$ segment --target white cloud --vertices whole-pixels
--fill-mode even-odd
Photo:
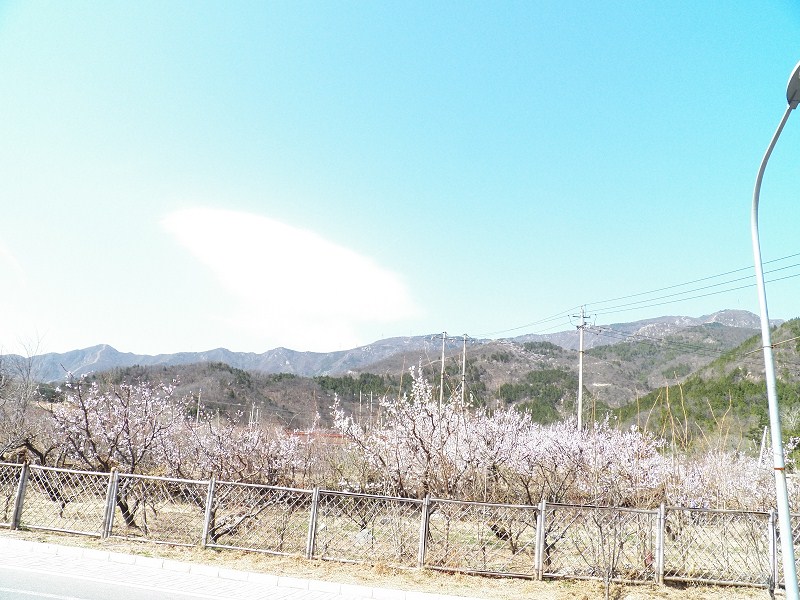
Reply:
[[[348,347],[373,340],[361,340],[357,334],[360,323],[396,321],[416,316],[417,310],[402,279],[396,274],[378,265],[371,259],[327,240],[312,231],[296,228],[259,215],[219,209],[195,208],[172,212],[161,220],[162,227],[209,269],[217,279],[237,301],[237,308],[224,319],[233,327],[266,337],[272,342],[304,350],[314,349],[329,350],[331,346]]]

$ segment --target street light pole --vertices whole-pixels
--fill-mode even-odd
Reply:
[[[799,600],[797,575],[794,557],[794,544],[789,507],[776,381],[762,260],[760,247],[758,225],[758,208],[761,185],[765,169],[773,149],[791,113],[800,102],[800,63],[797,63],[787,85],[787,107],[761,162],[754,189],[751,218],[751,230],[755,269],[761,317],[761,329],[771,433],[781,548],[787,600]]]

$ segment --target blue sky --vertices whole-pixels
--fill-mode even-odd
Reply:
[[[800,5],[794,2],[218,2],[0,2],[0,282],[0,348],[8,353],[34,344],[39,352],[64,351],[106,342],[125,352],[154,353],[216,349],[262,352],[277,346],[318,351],[349,348],[387,337],[442,332],[494,338],[567,329],[581,304],[599,325],[671,314],[698,316],[725,308],[757,311],[750,241],[750,201],[759,162],[785,107],[786,80],[800,57]],[[799,317],[800,268],[797,211],[800,115],[786,127],[765,176],[761,207],[762,250],[780,280],[768,285],[771,318]]]

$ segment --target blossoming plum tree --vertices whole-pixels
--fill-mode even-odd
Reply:
[[[71,379],[66,382],[63,401],[52,406],[52,415],[59,435],[70,459],[80,467],[106,472],[115,467],[126,473],[151,472],[161,464],[163,443],[166,436],[180,425],[184,418],[185,410],[184,403],[174,395],[175,386],[171,384],[125,383],[104,389],[96,382],[87,383],[84,379]]]
[[[668,447],[663,438],[636,428],[621,428],[610,418],[577,431],[573,419],[546,425],[533,422],[530,416],[511,407],[492,411],[464,406],[458,394],[440,403],[419,369],[412,369],[412,385],[407,395],[382,398],[379,418],[365,422],[347,413],[337,400],[331,410],[334,424],[345,443],[336,438],[323,447],[314,442],[315,435],[302,436],[259,424],[245,425],[241,419],[187,418],[187,400],[176,397],[174,385],[139,383],[103,387],[94,382],[70,379],[64,387],[63,401],[51,404],[52,426],[66,464],[91,470],[170,475],[186,479],[196,478],[308,487],[316,485],[343,490],[421,498],[427,496],[493,502],[536,504],[540,501],[653,508],[660,503],[711,508],[768,509],[771,505],[771,480],[769,467],[746,453],[713,448],[694,454]]]

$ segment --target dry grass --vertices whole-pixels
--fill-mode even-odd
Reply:
[[[379,564],[369,566],[294,557],[276,556],[251,552],[180,547],[115,539],[102,540],[95,538],[36,531],[18,531],[0,530],[0,535],[46,543],[93,548],[112,552],[129,553],[211,565],[233,569],[320,580],[351,583],[370,586],[483,598],[489,600],[516,600],[521,597],[531,600],[591,600],[604,598],[604,588],[601,582],[552,580],[542,581],[508,578],[497,578],[447,573],[426,569],[398,569]],[[670,585],[664,586],[646,585],[612,586],[611,598],[617,600],[639,600],[652,599],[675,600],[766,600],[770,597],[766,590],[737,587],[691,586]]]

